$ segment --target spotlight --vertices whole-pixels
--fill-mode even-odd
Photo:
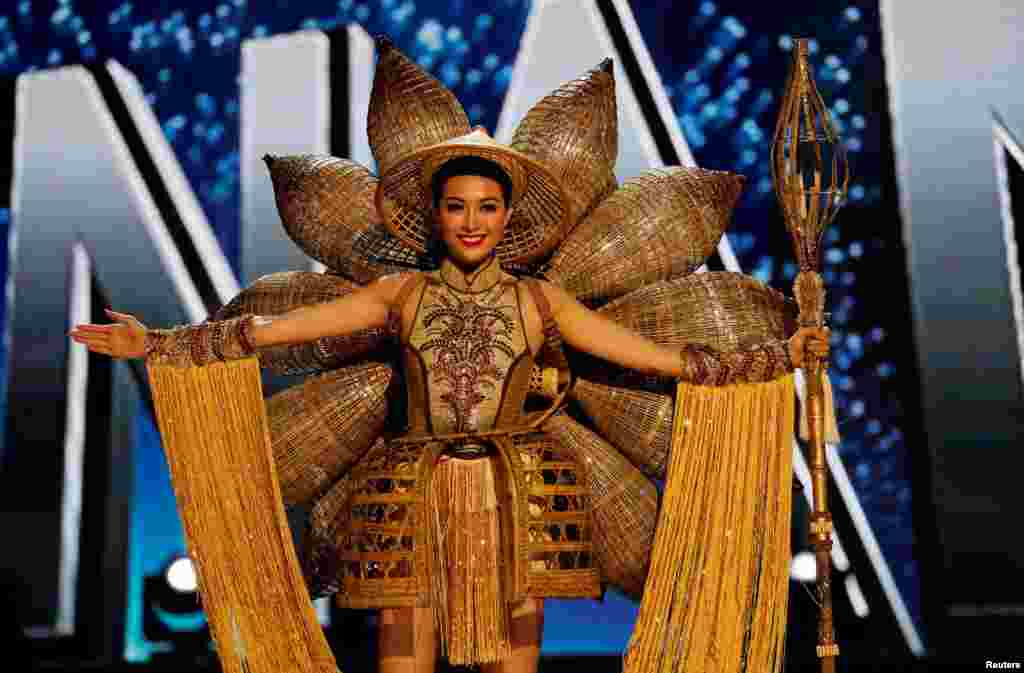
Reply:
[[[209,638],[209,631],[200,601],[197,578],[194,565],[186,555],[175,555],[165,564],[159,574],[148,576],[144,578],[144,605],[143,626],[145,637],[152,642],[169,642],[178,653],[206,650]]]
[[[197,577],[194,566],[190,558],[184,557],[178,557],[170,562],[166,568],[164,573],[164,577],[168,585],[175,591],[179,593],[190,594],[195,594],[198,589]]]
[[[184,616],[201,613],[196,574],[192,561],[185,555],[176,555],[164,564],[161,575],[146,577],[146,602],[156,609],[165,613]]]
[[[790,568],[790,576],[793,580],[805,583],[811,583],[815,582],[817,577],[816,562],[816,558],[812,552],[804,550],[799,552],[792,558]]]

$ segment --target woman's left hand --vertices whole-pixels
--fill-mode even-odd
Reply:
[[[809,353],[821,360],[827,360],[830,350],[829,342],[831,331],[826,327],[802,327],[788,341],[789,354],[794,368],[802,368],[805,363],[805,356]]]

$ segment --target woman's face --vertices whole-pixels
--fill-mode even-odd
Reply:
[[[444,183],[435,216],[438,232],[446,247],[450,257],[461,266],[471,269],[487,259],[501,240],[512,212],[506,205],[501,185],[493,179],[471,175],[458,175],[450,178]]]

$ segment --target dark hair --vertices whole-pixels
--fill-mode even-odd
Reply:
[[[438,209],[445,184],[452,177],[468,175],[492,179],[501,186],[506,208],[510,205],[512,183],[507,173],[496,163],[490,160],[475,156],[469,155],[452,159],[443,164],[432,177],[431,186],[434,207]]]

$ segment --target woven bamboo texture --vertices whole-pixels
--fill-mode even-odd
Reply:
[[[224,320],[247,314],[266,316],[277,315],[299,307],[326,302],[346,295],[360,287],[351,281],[337,276],[295,271],[269,274],[257,280],[214,314],[213,320]],[[358,358],[368,356],[386,345],[388,336],[385,329],[367,329],[344,336],[324,337],[312,342],[260,348],[258,354],[262,367],[284,374],[301,374],[318,373],[335,369]]]
[[[593,548],[603,578],[632,598],[640,598],[647,573],[657,516],[658,498],[655,486],[617,450],[594,433],[564,414],[556,414],[542,427],[586,467],[593,519]]]
[[[511,179],[513,212],[501,241],[496,248],[496,254],[503,263],[528,263],[546,256],[563,240],[575,218],[574,206],[559,181],[544,164],[496,142],[481,128],[469,134],[413,152],[382,173],[377,198],[378,207],[387,226],[394,235],[416,250],[426,253],[429,249],[434,227],[428,216],[433,206],[431,179],[438,169],[449,160],[464,156],[473,156],[492,161],[504,170]]]
[[[338,516],[346,521],[343,535],[334,551],[341,559],[340,574],[335,581],[339,586],[338,604],[344,607],[380,606],[407,605],[430,605],[436,588],[430,543],[434,538],[426,505],[426,497],[442,446],[435,442],[416,442],[405,444],[378,442],[348,471],[352,481],[352,498]]]
[[[742,188],[743,177],[729,173],[688,167],[673,167],[646,172],[630,180],[597,206],[591,214],[577,226],[556,251],[544,273],[548,280],[562,287],[588,305],[596,305],[652,283],[689,274],[700,266],[715,249],[726,228]]]
[[[797,261],[801,272],[817,271],[820,267],[820,251],[822,235],[846,201],[850,175],[845,145],[817,88],[808,59],[808,43],[798,39],[793,55],[791,69],[780,104],[771,150],[771,162],[773,183],[786,226],[791,236]]]
[[[796,330],[796,306],[782,294],[747,276],[731,272],[709,272],[652,284],[597,309],[600,314],[659,343],[680,347],[689,344],[701,344],[722,352],[731,352],[789,338]],[[634,372],[584,353],[570,351],[573,373],[596,382],[672,394],[674,382]]]
[[[269,398],[266,406],[275,463],[279,476],[283,498],[287,504],[301,504],[322,496],[337,478],[366,452],[383,430],[388,412],[387,390],[392,380],[392,368],[387,365],[369,362],[310,378]]]
[[[577,453],[568,450],[554,437],[546,433],[539,432],[515,437],[513,443],[520,456],[528,498],[527,512],[524,520],[528,533],[528,561],[527,582],[529,595],[548,597],[597,597],[600,593],[600,578],[593,547],[593,521],[586,467],[577,460]]]
[[[325,494],[315,502],[310,512],[303,542],[302,567],[305,581],[313,598],[336,593],[340,589],[343,576],[342,566],[344,562],[339,551],[345,544],[345,538],[351,534],[348,526],[351,520],[348,510],[355,487],[351,472],[347,472],[337,479]],[[377,449],[385,441],[379,437],[370,449]]]
[[[672,419],[674,402],[672,396],[646,390],[610,385],[578,378],[571,393],[596,430],[619,450],[648,477],[664,479],[671,440]]]
[[[516,127],[511,143],[513,148],[545,164],[562,183],[574,205],[577,218],[586,217],[595,206],[618,187],[614,173],[618,149],[617,111],[612,61],[607,59],[583,76],[563,85],[534,105]]]
[[[370,146],[377,164],[378,173],[386,178],[393,173],[396,166],[415,151],[470,133],[468,118],[461,104],[450,90],[402,53],[389,39],[380,36],[377,40],[378,59],[368,112],[367,129]],[[392,238],[421,255],[430,251],[432,224],[429,199],[412,203],[394,199],[395,195],[384,190],[378,183],[375,198],[377,212]]]
[[[265,158],[274,187],[278,211],[287,234],[310,257],[319,261],[331,270],[364,285],[384,275],[413,268],[432,268],[433,261],[407,246],[390,234],[383,224],[375,204],[378,181],[367,169],[353,161],[324,155],[296,155]]]
[[[681,347],[688,344],[699,344],[726,352],[747,349],[775,340],[786,339],[796,330],[796,306],[781,293],[746,275],[730,272],[708,272],[674,280],[656,283],[642,288],[598,309],[602,315],[659,343]]]
[[[388,173],[396,162],[412,152],[470,132],[468,118],[462,106],[450,90],[408,58],[387,38],[381,37],[377,39],[378,58],[367,116],[367,133],[372,152],[381,175]]]
[[[689,343],[703,344],[724,352],[749,349],[774,340],[787,339],[796,329],[796,306],[780,293],[745,275],[729,272],[710,272],[653,284],[635,291],[600,308],[599,313],[657,342],[681,347]],[[673,389],[667,383],[588,357],[576,357],[574,363],[579,377],[571,393],[600,434],[613,444],[647,475],[656,478],[664,477],[672,430]]]

